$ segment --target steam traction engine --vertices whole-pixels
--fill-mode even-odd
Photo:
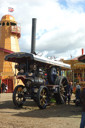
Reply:
[[[70,66],[66,64],[57,61],[53,61],[46,58],[42,58],[36,55],[29,53],[24,53],[20,52],[16,53],[13,53],[6,56],[5,59],[6,60],[8,61],[17,63],[14,68],[18,70],[17,79],[21,79],[23,82],[25,86],[21,85],[17,85],[14,90],[13,95],[13,101],[16,106],[21,107],[26,99],[30,98],[34,100],[41,109],[45,109],[49,102],[52,97],[55,97],[56,103],[57,103],[59,104],[64,103],[64,92],[65,92],[64,88],[67,84],[68,81],[67,81],[66,77],[62,77],[58,74],[61,74],[61,68],[70,68]]]
[[[56,61],[41,57],[35,54],[35,21],[33,18],[32,35],[32,42],[31,53],[18,52],[7,55],[5,58],[6,61],[14,62],[16,63],[15,67],[15,71],[17,68],[18,72],[17,75],[17,79],[21,79],[24,84],[24,86],[22,85],[17,85],[14,90],[13,95],[13,101],[15,105],[15,106],[19,107],[23,106],[23,105],[26,100],[27,99],[31,98],[32,99],[36,102],[39,107],[39,108],[44,109],[49,103],[51,98],[54,97],[56,101],[57,105],[58,104],[64,103],[64,99],[65,87],[68,83],[67,78],[61,76],[61,69],[69,69],[70,67],[71,66],[62,62]]]

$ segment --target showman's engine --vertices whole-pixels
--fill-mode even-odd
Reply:
[[[5,59],[7,61],[14,62],[16,63],[15,67],[15,71],[17,69],[18,71],[17,75],[17,79],[21,79],[24,84],[24,86],[22,85],[17,85],[14,90],[13,95],[13,101],[15,105],[15,106],[20,107],[24,105],[22,104],[26,101],[25,100],[30,98],[34,100],[41,109],[47,108],[46,107],[50,102],[50,100],[53,96],[55,99],[57,104],[61,104],[64,103],[65,92],[65,88],[68,83],[67,78],[61,76],[61,70],[70,69],[70,65],[64,63],[59,61],[51,60],[47,58],[41,57],[43,56],[38,56],[35,51],[35,44],[36,26],[36,18],[32,19],[32,38],[31,49],[31,53],[19,52],[13,53],[6,56]]]

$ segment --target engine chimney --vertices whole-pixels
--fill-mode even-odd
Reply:
[[[36,18],[33,18],[32,21],[32,32],[31,45],[31,53],[36,54],[35,51],[36,38]]]
[[[82,56],[84,53],[84,49],[82,47]]]

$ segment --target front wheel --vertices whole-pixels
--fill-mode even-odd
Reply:
[[[43,86],[41,86],[38,91],[37,98],[37,104],[40,109],[45,109],[48,104],[49,98],[48,94],[48,90],[47,87]]]
[[[15,87],[13,94],[13,102],[16,107],[22,107],[24,102],[25,102],[24,92],[23,88],[24,90],[24,86],[23,85],[19,85]]]

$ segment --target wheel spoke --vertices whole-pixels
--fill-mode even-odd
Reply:
[[[40,103],[42,106],[43,104],[43,100],[41,98]]]
[[[45,92],[44,88],[42,91],[43,95],[44,95]]]
[[[40,104],[42,107],[46,105],[47,101],[47,93],[45,89],[43,89],[40,94]]]

